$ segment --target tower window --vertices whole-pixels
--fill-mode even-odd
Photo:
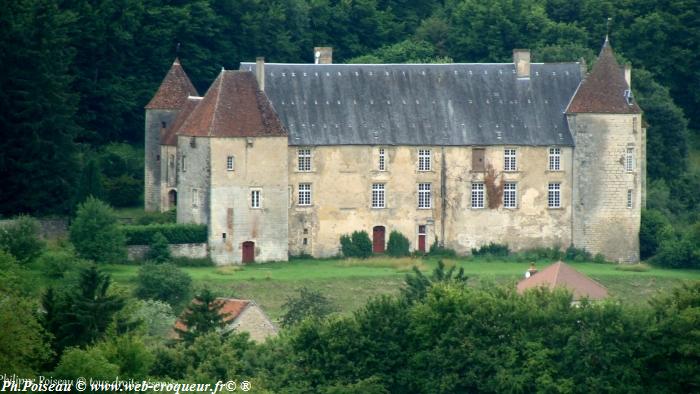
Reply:
[[[311,150],[307,148],[302,149],[298,149],[297,154],[298,152],[298,171],[303,172],[311,172]]]
[[[257,208],[255,209],[261,208],[261,190],[259,189],[251,189],[251,203],[250,207],[253,208]]]
[[[484,193],[484,184],[481,182],[473,182],[471,185],[471,207],[475,209],[479,209],[484,208],[484,200],[485,202]]]
[[[504,184],[503,200],[504,208],[517,208],[517,184],[512,182],[508,182]]]
[[[161,127],[164,128],[168,127],[167,126],[166,122],[164,121],[161,122]]]
[[[508,148],[504,149],[504,171],[516,171],[517,167],[516,162],[516,149],[511,148]]]
[[[548,188],[548,208],[561,208],[561,190],[560,183],[549,183]]]
[[[234,156],[227,156],[226,164],[227,170],[228,171],[233,171],[234,169]]]
[[[182,155],[181,160],[181,168],[182,172],[186,172],[186,155]]]
[[[310,206],[312,201],[311,196],[311,184],[303,183],[298,185],[298,205],[303,206]]]
[[[633,208],[633,191],[632,189],[628,189],[627,192],[627,208]]]
[[[548,161],[549,164],[548,169],[551,171],[560,171],[561,167],[560,168],[561,156],[561,149],[557,147],[551,147],[553,148],[549,148],[549,152]]]
[[[432,207],[431,190],[431,183],[418,183],[418,209],[429,209]]]
[[[430,149],[419,149],[418,154],[418,171],[430,171],[431,169],[431,153]]]
[[[386,165],[385,148],[379,148],[378,153],[379,154],[378,159],[378,170],[381,171],[385,171],[386,169]]]
[[[634,171],[635,167],[634,154],[634,148],[629,146],[626,150],[625,161],[625,170],[626,172],[630,172]]]

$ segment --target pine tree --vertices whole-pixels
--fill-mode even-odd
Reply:
[[[198,337],[206,333],[223,329],[225,326],[226,315],[222,314],[221,310],[223,305],[210,290],[204,289],[196,296],[182,316],[181,320],[184,325],[184,329],[178,328],[174,329],[185,343],[190,344]]]

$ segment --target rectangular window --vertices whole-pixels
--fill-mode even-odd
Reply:
[[[627,208],[633,208],[633,191],[632,189],[628,189],[627,192]]]
[[[261,190],[259,189],[252,189],[251,192],[251,203],[250,207],[253,208],[261,208]]]
[[[548,159],[549,167],[548,167],[550,171],[560,171],[561,153],[561,149],[559,148],[549,148],[549,157]]]
[[[371,196],[372,202],[372,208],[385,208],[385,185],[383,184],[376,183],[372,185],[372,192]]]
[[[548,208],[561,208],[561,189],[559,183],[549,183],[548,188]]]
[[[182,155],[181,162],[181,168],[182,172],[186,172],[186,156],[184,155]]]
[[[419,149],[418,154],[418,170],[421,171],[430,171],[431,169],[431,151],[428,149]]]
[[[484,195],[484,184],[481,182],[473,182],[471,185],[471,207],[477,209],[485,208],[484,207],[485,200]]]
[[[298,189],[298,205],[303,206],[310,206],[311,204],[311,184],[305,183],[307,184],[299,184]]]
[[[427,209],[431,208],[431,183],[419,183],[418,188],[418,209]]]
[[[195,208],[199,206],[199,190],[195,188],[193,188],[192,191],[192,207]]]
[[[307,148],[303,149],[298,149],[298,171],[303,172],[307,172],[311,171],[311,150]]]
[[[485,150],[482,148],[472,148],[472,171],[481,172],[485,171]]]
[[[226,164],[227,170],[228,171],[233,171],[234,169],[234,157],[232,156],[227,156]]]
[[[508,182],[504,184],[503,201],[504,208],[517,208],[517,187],[516,183]]]
[[[625,171],[630,172],[634,171],[635,166],[634,155],[634,148],[629,146],[626,150],[625,163]]]
[[[381,171],[385,171],[386,169],[386,165],[385,148],[379,148],[378,165],[378,170]]]
[[[509,148],[505,148],[507,149],[504,149],[504,171],[516,171],[517,168],[516,163],[516,149]]]

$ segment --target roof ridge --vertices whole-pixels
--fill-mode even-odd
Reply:
[[[212,117],[208,129],[208,136],[211,137],[213,133],[216,122],[216,118],[218,117],[218,109],[223,88],[224,72],[226,71],[222,68],[219,78],[218,89],[215,101],[214,106]]]

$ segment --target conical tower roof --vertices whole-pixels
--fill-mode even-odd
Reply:
[[[148,109],[180,109],[186,104],[188,96],[198,96],[198,93],[183,69],[178,58],[176,58],[157,91],[145,108]]]
[[[566,113],[597,113],[630,114],[641,113],[640,109],[633,99],[628,100],[626,96],[630,89],[624,77],[624,71],[617,62],[607,37],[597,60],[597,62],[590,73],[580,84],[567,109]]]
[[[257,81],[253,73],[246,71],[230,71],[222,70],[201,101],[194,109],[177,132],[178,135],[210,137],[247,137],[286,136],[287,132],[264,92],[259,90]]]

